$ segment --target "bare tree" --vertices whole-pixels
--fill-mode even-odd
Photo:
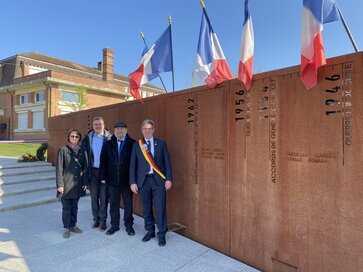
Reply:
[[[80,111],[86,109],[87,109],[87,89],[84,87],[80,86],[75,89],[76,102],[69,102],[68,104],[70,108],[74,111]]]

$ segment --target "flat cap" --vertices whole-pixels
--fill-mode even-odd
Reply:
[[[119,121],[120,122],[116,122],[114,125],[114,128],[119,127],[127,127],[127,124],[123,122]]]

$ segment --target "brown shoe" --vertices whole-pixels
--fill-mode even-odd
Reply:
[[[99,222],[98,221],[94,221],[92,225],[93,230],[94,229],[99,227]]]
[[[105,231],[107,228],[106,223],[101,222],[99,226],[100,230],[101,231]]]

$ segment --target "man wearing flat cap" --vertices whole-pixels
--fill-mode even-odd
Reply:
[[[134,235],[135,233],[133,226],[134,219],[133,216],[133,209],[132,192],[129,186],[129,173],[130,159],[133,143],[136,141],[128,136],[127,129],[127,124],[123,122],[117,122],[114,126],[114,135],[112,135],[111,139],[104,144],[101,154],[100,167],[100,180],[108,185],[108,194],[110,202],[110,207],[111,227],[107,230],[106,234],[111,235],[120,229],[120,200],[122,194],[122,198],[124,206],[124,224],[128,235]]]

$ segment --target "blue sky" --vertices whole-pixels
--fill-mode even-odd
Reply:
[[[198,0],[145,0],[133,1],[111,0],[64,0],[60,1],[38,0],[18,0],[2,2],[0,21],[1,40],[0,49],[0,60],[19,53],[36,52],[94,67],[102,58],[102,48],[109,47],[115,51],[115,72],[126,75],[137,68],[144,45],[138,32],[143,31],[149,45],[155,42],[168,25],[168,16],[171,15],[173,20],[172,27],[175,79],[176,90],[191,88],[191,74],[194,68],[202,10]],[[300,47],[302,0],[250,0],[250,12],[253,20],[255,39],[255,54],[254,73],[297,65],[300,61]],[[237,73],[242,26],[244,17],[244,0],[205,0],[206,9],[233,74]],[[342,22],[338,21],[324,25],[323,36],[327,58],[355,52],[343,27]],[[337,0],[359,48],[363,51],[363,21],[362,16],[363,0]],[[172,90],[171,73],[164,73],[162,76],[168,89]],[[159,79],[154,79],[151,84],[161,86]]]

